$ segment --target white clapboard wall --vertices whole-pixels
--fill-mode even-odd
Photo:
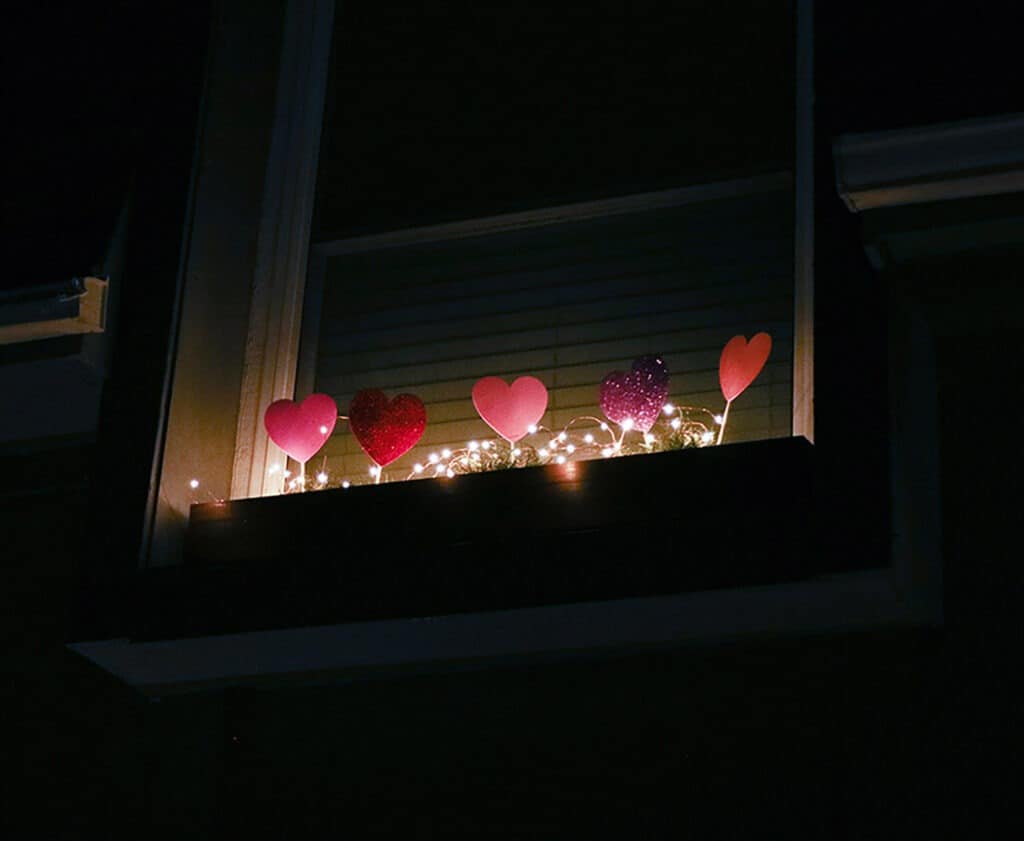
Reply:
[[[357,390],[377,387],[391,396],[406,392],[419,396],[427,406],[428,426],[420,445],[386,470],[387,475],[399,479],[432,451],[494,436],[474,411],[470,393],[475,380],[485,376],[535,375],[548,386],[551,401],[543,423],[557,429],[578,415],[599,415],[598,388],[606,373],[628,369],[636,356],[659,353],[670,367],[672,401],[722,412],[723,402],[716,375],[720,350],[732,335],[770,332],[774,351],[759,380],[732,405],[726,439],[736,442],[791,434],[793,273],[792,196],[788,188],[731,198],[554,223],[506,232],[358,251],[325,258],[314,388],[334,396],[343,415]],[[365,480],[369,462],[343,421],[312,466],[326,465],[332,479]]]

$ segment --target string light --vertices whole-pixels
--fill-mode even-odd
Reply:
[[[720,426],[723,418],[705,409],[682,406],[667,401],[662,407],[662,418],[652,430],[638,434],[634,419],[627,418],[613,427],[602,418],[587,416],[574,417],[562,428],[553,430],[537,424],[529,426],[528,436],[513,444],[501,439],[469,440],[460,448],[444,448],[429,453],[423,461],[412,465],[406,479],[433,477],[451,479],[460,475],[510,468],[549,464],[563,466],[581,460],[713,445],[716,438],[715,425]],[[291,479],[288,490],[306,490],[306,479],[283,470],[284,478]],[[315,474],[316,490],[328,487],[326,456],[319,472]],[[384,470],[376,464],[368,468],[370,483],[381,483]],[[350,488],[353,482],[345,480],[340,483],[340,488]],[[280,464],[269,467],[271,473],[279,472]],[[532,437],[539,438],[542,444],[531,444]]]
[[[190,488],[194,490],[199,488],[199,480],[194,478],[189,481]]]

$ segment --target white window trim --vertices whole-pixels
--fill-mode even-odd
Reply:
[[[305,287],[318,164],[320,138],[328,79],[334,0],[293,0],[288,4],[277,94],[277,109],[264,186],[263,210],[258,239],[257,265],[253,283],[236,434],[231,490],[232,499],[281,493],[284,478],[265,469],[272,459],[280,457],[278,448],[271,442],[262,422],[263,408],[275,400],[294,397],[301,333]]]

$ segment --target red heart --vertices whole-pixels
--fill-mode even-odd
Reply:
[[[766,332],[757,333],[748,343],[744,336],[738,335],[732,338],[723,349],[720,360],[719,373],[720,385],[726,401],[730,402],[738,396],[757,378],[764,366],[770,353],[772,344],[771,337]]]
[[[472,400],[480,417],[505,440],[514,443],[526,435],[530,427],[538,422],[546,411],[548,400],[548,391],[541,381],[531,376],[518,377],[510,387],[502,378],[491,376],[478,380],[472,390]]]
[[[361,447],[378,466],[385,466],[394,461],[410,450],[422,437],[426,424],[426,412],[423,402],[412,394],[400,394],[389,402],[383,391],[371,389],[358,392],[354,397],[348,412],[351,429]]]
[[[264,420],[265,427],[272,441],[294,460],[304,464],[321,448],[330,436],[336,423],[338,414],[335,402],[330,396],[323,394],[311,394],[299,404],[289,399],[278,400],[270,404],[265,411]]]

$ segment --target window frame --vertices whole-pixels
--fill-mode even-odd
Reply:
[[[893,431],[891,475],[896,538],[889,567],[794,584],[468,615],[259,632],[136,644],[126,638],[76,643],[73,648],[151,695],[251,682],[316,679],[328,672],[335,677],[454,664],[566,656],[567,652],[716,640],[768,633],[802,633],[932,625],[941,622],[940,580],[927,558],[937,558],[934,500],[914,498],[911,487],[934,476],[925,450],[934,437],[935,418],[919,408],[920,417],[905,417]],[[232,497],[280,493],[282,480],[265,470],[272,447],[261,422],[259,407],[307,388],[308,354],[315,352],[312,323],[316,307],[304,307],[305,297],[315,298],[325,256],[334,244],[311,246],[310,232],[334,8],[334,0],[288,0],[271,141],[264,174],[255,271],[249,282],[251,293],[233,443],[233,471],[226,482]],[[813,440],[813,240],[812,0],[798,0],[795,277],[793,433]],[[153,566],[173,555],[182,523],[157,516],[157,497],[171,495],[187,517],[186,474],[168,465],[166,445],[155,452],[160,480],[153,488],[141,565]],[[914,405],[910,392],[928,388],[927,377],[893,377],[893,418],[902,407]],[[928,348],[919,338],[899,345],[899,370],[929,369]],[[169,396],[188,387],[188,371],[178,364]],[[201,271],[184,271],[182,284]]]

